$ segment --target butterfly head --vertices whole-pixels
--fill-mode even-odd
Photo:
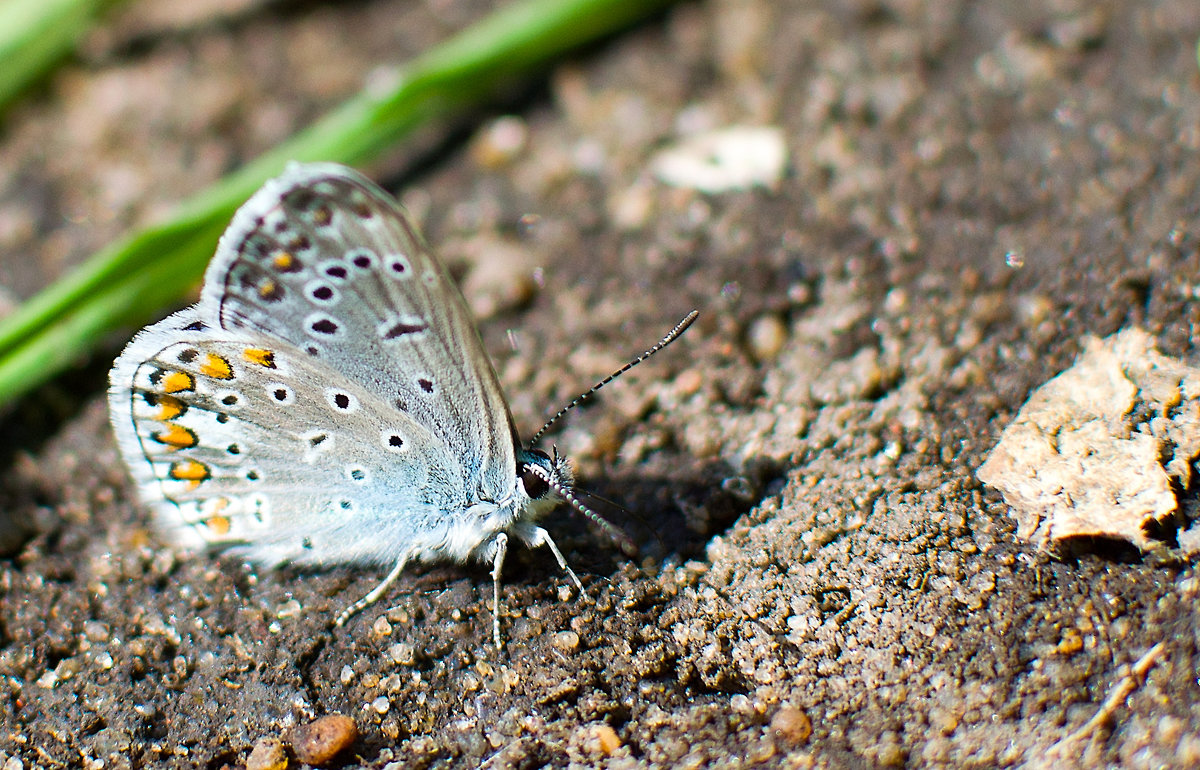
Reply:
[[[528,503],[524,507],[528,515],[535,517],[549,510],[560,501],[565,499],[569,501],[573,498],[572,489],[574,482],[574,476],[568,460],[558,454],[556,448],[551,455],[539,449],[525,449],[519,451],[517,459],[517,475],[520,490],[528,499]]]
[[[573,471],[568,460],[559,455],[555,447],[552,455],[538,449],[529,448],[519,450],[517,468],[520,489],[528,500],[522,509],[525,517],[535,518],[547,512],[560,502],[564,501],[603,529],[629,554],[637,553],[636,546],[628,535],[597,513],[588,501],[592,496],[575,488]]]

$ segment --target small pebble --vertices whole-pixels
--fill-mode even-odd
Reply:
[[[471,154],[478,163],[485,168],[494,170],[508,165],[520,155],[528,144],[529,130],[526,124],[521,118],[514,116],[503,116],[494,120],[482,130],[472,143]]]
[[[1070,655],[1080,651],[1084,648],[1083,638],[1079,631],[1073,628],[1069,628],[1064,631],[1062,638],[1057,647],[1057,651],[1063,655]]]
[[[372,632],[378,636],[389,636],[392,632],[393,628],[385,616],[381,616],[372,624]]]
[[[265,737],[259,739],[254,745],[246,762],[246,770],[286,770],[289,760],[283,743],[276,737]]]
[[[411,666],[415,661],[415,649],[412,644],[402,643],[398,643],[391,645],[388,649],[388,654],[392,661],[398,665]]]
[[[621,747],[621,742],[619,737],[611,726],[601,723],[582,728],[586,731],[583,741],[583,748],[592,755],[610,756]]]
[[[626,232],[641,229],[649,223],[653,215],[656,200],[654,187],[644,179],[636,182],[631,186],[610,195],[607,205],[611,220],[615,227]]]
[[[751,355],[760,363],[771,361],[781,352],[787,340],[788,332],[786,325],[780,318],[772,314],[768,314],[759,317],[751,324],[747,333],[747,342]]]
[[[291,745],[296,758],[306,764],[319,766],[329,762],[351,745],[357,738],[357,728],[353,718],[340,714],[331,714],[319,718],[312,722],[298,727],[292,732]]]
[[[538,287],[534,277],[534,265],[529,256],[528,249],[517,243],[498,237],[481,235],[461,245],[473,264],[463,281],[461,288],[476,319],[487,319],[528,305],[537,293]]]
[[[770,723],[770,729],[777,738],[794,746],[800,746],[806,744],[812,733],[812,725],[811,720],[803,710],[785,703],[773,716]]]
[[[781,181],[787,164],[787,148],[782,129],[775,126],[731,126],[690,136],[659,152],[651,162],[652,171],[662,181],[672,186],[700,190],[711,194],[760,186],[775,189]]]
[[[554,646],[565,652],[569,652],[577,650],[580,644],[580,635],[574,631],[563,631],[555,634],[553,640]]]
[[[681,372],[676,376],[674,386],[677,393],[682,397],[688,397],[693,395],[700,390],[704,382],[704,377],[697,369],[688,369]]]
[[[744,715],[753,715],[755,711],[753,703],[750,698],[743,694],[736,694],[731,699],[730,705],[734,712]]]
[[[111,635],[110,628],[105,624],[94,620],[84,621],[83,630],[85,636],[90,642],[99,643],[107,642]]]
[[[303,606],[295,599],[291,599],[275,607],[275,614],[276,618],[281,619],[296,617],[300,616],[303,612]]]

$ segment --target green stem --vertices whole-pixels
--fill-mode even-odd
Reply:
[[[98,16],[114,3],[110,0],[3,0],[0,4],[0,108],[4,107],[45,74],[61,59],[73,51],[79,40]]]

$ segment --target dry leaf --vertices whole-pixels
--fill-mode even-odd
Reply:
[[[1075,536],[1098,536],[1125,539],[1145,550],[1156,545],[1145,533],[1145,525],[1171,517],[1179,507],[1174,489],[1190,486],[1192,461],[1200,451],[1200,370],[1155,351],[1153,337],[1141,329],[1128,329],[1104,339],[1089,338],[1076,364],[1035,391],[976,474],[981,481],[999,490],[1017,518],[1019,535],[1044,545],[1049,541]],[[1181,534],[1185,549],[1195,533]]]

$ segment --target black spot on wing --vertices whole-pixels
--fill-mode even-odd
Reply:
[[[407,335],[425,331],[428,327],[423,323],[399,322],[385,331],[383,335],[384,339],[395,339]]]

